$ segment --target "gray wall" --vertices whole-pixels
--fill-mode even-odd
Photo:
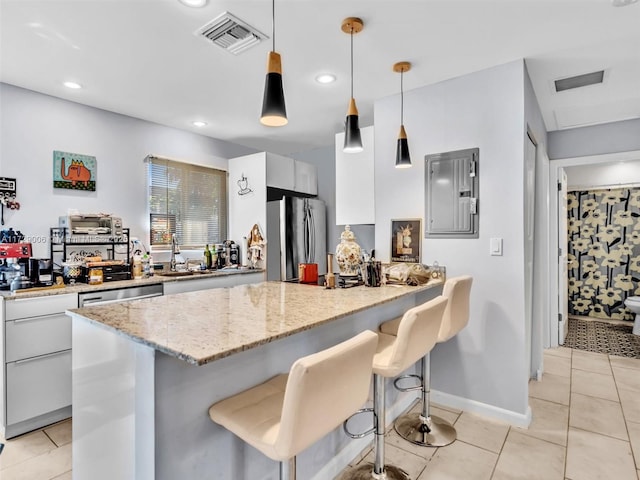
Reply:
[[[629,120],[599,125],[548,132],[549,143],[548,151],[550,159],[557,159],[622,152],[627,151],[640,150],[640,119]]]
[[[124,226],[131,228],[131,233],[147,243],[148,237],[146,170],[143,160],[150,153],[227,170],[227,159],[255,152],[250,148],[63,100],[6,84],[0,83],[0,176],[17,178],[18,199],[22,209],[5,213],[5,228],[12,227],[20,230],[32,240],[35,257],[49,257],[48,235],[50,227],[57,226],[58,216],[64,215],[70,207],[82,213],[110,213],[123,218]],[[95,156],[97,160],[97,187],[95,193],[52,188],[52,155],[55,150]]]

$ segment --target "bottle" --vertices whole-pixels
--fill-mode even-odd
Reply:
[[[145,253],[142,257],[142,278],[148,278],[150,275],[150,270],[149,257],[148,253]]]
[[[137,254],[133,256],[133,266],[132,270],[133,278],[136,279],[141,279],[142,277],[142,256]]]
[[[149,274],[149,278],[150,277],[154,276],[154,269],[153,258],[149,252],[148,253]]]
[[[204,250],[205,266],[207,270],[211,269],[212,265],[212,258],[211,253],[209,249],[209,245],[207,243]]]
[[[211,248],[211,256],[212,268],[217,268],[218,266],[218,253],[216,249],[216,245],[214,243]]]

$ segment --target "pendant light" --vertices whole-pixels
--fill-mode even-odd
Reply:
[[[353,35],[359,33],[363,28],[363,22],[360,18],[354,17],[348,17],[342,21],[342,31],[350,35],[351,87],[351,95],[346,118],[345,127],[345,134],[343,151],[346,153],[356,153],[361,152],[363,148],[359,126],[359,121],[358,112],[353,93]]]
[[[396,159],[395,168],[408,168],[412,166],[408,145],[407,137],[403,121],[404,106],[403,87],[403,77],[404,73],[410,70],[411,66],[410,62],[399,62],[393,65],[394,72],[400,73],[401,77],[401,124],[397,142]]]
[[[288,123],[283,89],[281,59],[280,54],[275,51],[275,0],[272,0],[272,50],[268,55],[267,72],[263,100],[262,113],[260,121],[263,125],[276,127],[283,126]]]

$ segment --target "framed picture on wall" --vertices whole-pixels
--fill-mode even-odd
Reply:
[[[391,262],[421,263],[421,219],[413,219],[395,220],[391,220]]]
[[[81,154],[58,151],[53,151],[53,188],[59,188],[88,191],[96,191],[97,162],[95,157]]]

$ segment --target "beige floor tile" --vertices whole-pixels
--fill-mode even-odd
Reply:
[[[436,453],[427,466],[423,473],[417,480],[457,480],[461,479],[470,480],[489,480],[499,455],[460,441],[457,441],[446,447],[438,448]]]
[[[614,376],[574,369],[572,370],[571,389],[572,393],[579,393],[615,401],[619,401],[613,377]]]
[[[499,453],[503,445],[509,429],[509,425],[503,422],[464,412],[462,414],[454,425],[457,432],[457,437],[460,441],[494,452]]]
[[[496,467],[492,480],[537,480],[541,479],[550,480],[562,480],[564,476],[565,448],[561,446],[522,434],[513,429],[509,434],[499,458]]]
[[[587,371],[611,375],[612,373],[608,355],[576,350],[573,355],[572,360],[572,368]]]
[[[72,472],[70,471],[63,474],[52,479],[50,480],[72,480]]]
[[[56,445],[41,431],[37,431],[32,433],[26,434],[4,442],[5,444],[2,454],[0,454],[0,470],[3,470],[11,466],[38,456],[56,448]]]
[[[616,367],[629,368],[633,369],[640,370],[640,359],[626,357],[610,356],[610,362],[612,367]]]
[[[567,478],[579,480],[621,479],[632,479],[636,473],[629,443],[621,440],[578,429],[569,428],[566,473]]]
[[[632,421],[630,422],[640,423],[640,404],[639,397],[638,393],[627,390],[621,389],[618,391],[623,412],[626,422]]]
[[[72,467],[71,454],[72,447],[70,443],[66,445],[38,456],[11,466],[11,467],[2,470],[2,480],[49,480],[71,470]]]
[[[385,445],[392,445],[420,457],[424,459],[425,462],[432,457],[436,450],[436,448],[417,445],[410,442],[399,436],[397,432],[392,428],[385,436]]]
[[[570,348],[568,348],[560,346],[561,347],[553,348],[549,348],[544,350],[544,353],[547,354],[564,357],[567,358],[571,358],[573,350]]]
[[[636,468],[640,469],[640,423],[627,422],[627,426],[631,445],[633,454],[635,460]]]
[[[409,474],[410,478],[417,478],[424,469],[427,463],[425,459],[408,452],[392,445],[385,445],[385,464],[391,465],[400,468]],[[373,451],[367,455],[363,461],[373,463],[374,459],[374,455]]]
[[[545,374],[550,374],[562,376],[566,377],[570,376],[571,372],[571,367],[572,361],[570,357],[564,357],[550,354],[545,351],[544,358],[544,370]]]
[[[539,439],[546,440],[559,445],[566,446],[567,440],[569,413],[569,407],[551,402],[534,398],[529,398],[529,404],[532,410],[532,421],[527,429],[515,427],[511,428],[525,435],[531,436]]]
[[[44,429],[44,431],[46,434],[58,447],[72,442],[72,420],[66,420],[66,421],[60,422]]]
[[[458,415],[462,413],[462,411],[453,407],[432,402],[432,404],[431,402],[432,407],[437,408],[458,414]]]
[[[587,396],[580,394],[572,393],[569,426],[617,438],[628,441],[627,431],[620,403],[595,397]]]
[[[613,370],[615,381],[618,389],[622,389],[635,392],[640,394],[640,373],[633,369],[614,367]]]
[[[544,374],[541,381],[537,381],[533,380],[529,382],[529,396],[565,405],[569,405],[570,389],[570,378],[551,374]]]

